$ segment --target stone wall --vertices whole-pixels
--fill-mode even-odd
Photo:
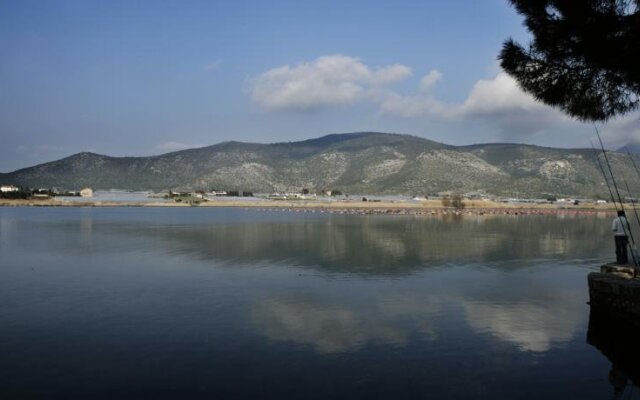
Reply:
[[[640,326],[640,280],[627,277],[621,272],[609,273],[598,273],[594,272],[589,274],[588,279],[590,299],[590,306],[604,309],[631,322],[635,325]]]

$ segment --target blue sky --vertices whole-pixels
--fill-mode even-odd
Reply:
[[[0,172],[8,171],[87,150],[110,155],[147,155],[232,140],[265,142],[301,140],[330,133],[376,131],[408,133],[452,144],[511,141],[563,147],[586,146],[592,134],[591,128],[571,120],[527,97],[499,68],[496,57],[504,40],[510,37],[526,42],[528,37],[519,17],[505,0],[425,1],[58,1],[0,0]],[[637,114],[611,122],[602,129],[611,147],[640,134]]]

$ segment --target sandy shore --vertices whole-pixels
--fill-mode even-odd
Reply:
[[[521,204],[501,203],[479,200],[465,201],[466,207],[462,210],[443,207],[439,200],[429,200],[417,202],[394,201],[387,202],[339,201],[330,202],[318,201],[296,201],[262,200],[250,201],[214,200],[201,203],[195,207],[231,207],[251,209],[277,210],[299,212],[321,212],[352,214],[388,214],[423,215],[473,215],[496,214],[519,215],[554,214],[558,213],[567,214],[590,214],[600,212],[615,212],[613,204],[598,205],[592,204],[577,205],[533,204]],[[162,201],[154,202],[120,202],[98,201],[75,201],[50,199],[36,200],[7,200],[0,200],[0,207],[194,207],[186,203]]]

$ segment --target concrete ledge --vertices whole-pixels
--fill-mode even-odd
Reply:
[[[640,280],[622,277],[612,273],[599,273],[595,272],[588,275],[590,303],[593,307],[604,309],[618,316],[627,320],[637,326],[640,325]]]
[[[624,278],[631,279],[635,276],[636,272],[636,268],[632,266],[628,265],[621,265],[613,263],[608,263],[610,264],[605,264],[601,266],[601,273],[610,274]]]

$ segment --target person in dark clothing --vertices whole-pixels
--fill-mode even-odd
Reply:
[[[628,234],[630,231],[630,227],[624,211],[621,210],[617,212],[617,217],[613,219],[612,226],[612,230],[614,234],[616,254],[616,264],[628,264],[627,244],[628,246]]]

